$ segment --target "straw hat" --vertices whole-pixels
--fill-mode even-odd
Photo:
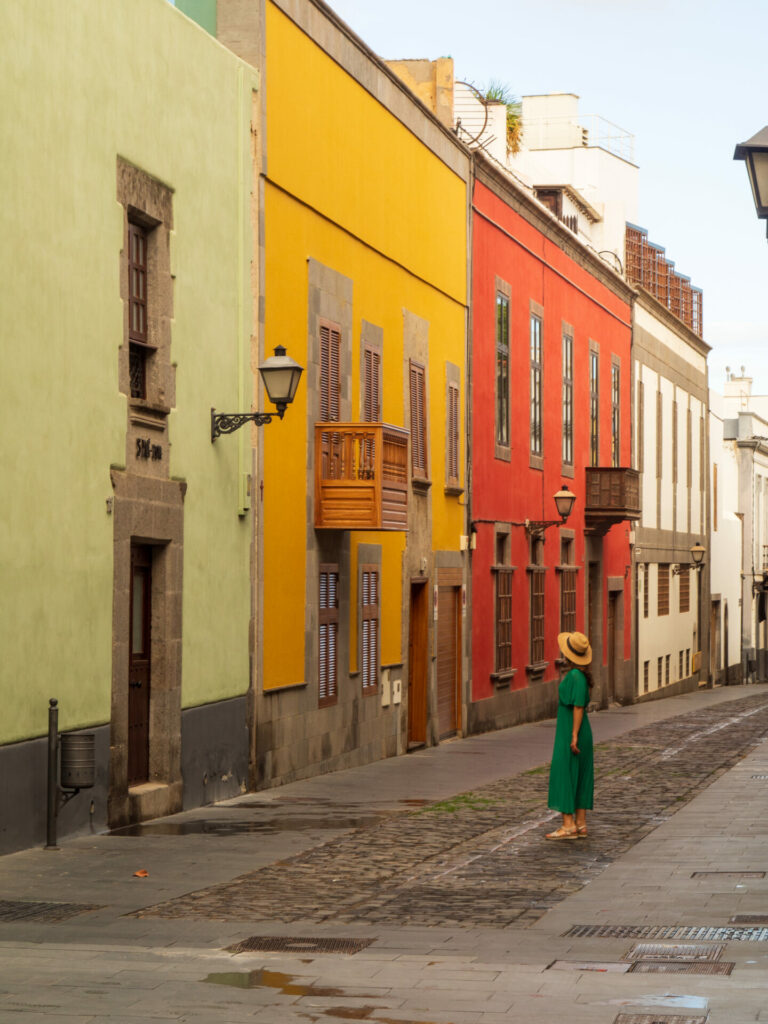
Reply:
[[[565,632],[558,634],[557,640],[561,651],[568,660],[578,665],[587,665],[591,663],[592,659],[592,650],[588,638],[583,634],[579,632]]]

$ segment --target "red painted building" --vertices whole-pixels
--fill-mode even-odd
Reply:
[[[631,699],[632,632],[629,531],[639,512],[638,476],[631,467],[630,366],[632,288],[560,222],[482,154],[477,154],[473,201],[471,403],[471,697],[468,710],[469,733],[554,714],[560,666],[556,635],[563,629],[586,631],[593,644],[594,701]],[[565,485],[576,496],[570,517],[561,526],[552,496]],[[557,523],[542,530],[537,524],[554,519]]]

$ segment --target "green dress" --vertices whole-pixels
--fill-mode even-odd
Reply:
[[[591,809],[593,805],[594,776],[592,731],[587,717],[586,708],[589,702],[589,688],[584,674],[577,668],[572,668],[559,683],[559,699],[555,735],[549,782],[548,807],[566,814],[572,814],[577,809]],[[579,754],[574,754],[570,748],[573,724],[573,706],[584,707],[585,711],[578,735]]]

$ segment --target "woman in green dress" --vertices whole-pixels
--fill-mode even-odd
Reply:
[[[569,840],[587,837],[586,811],[593,806],[594,775],[592,734],[586,711],[589,701],[592,682],[588,667],[592,659],[592,650],[587,637],[579,632],[558,634],[558,646],[571,666],[559,684],[556,729],[549,781],[548,806],[562,813],[562,825],[545,837],[551,840]]]

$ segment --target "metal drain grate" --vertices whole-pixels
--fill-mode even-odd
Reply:
[[[0,921],[9,922],[56,922],[63,921],[83,913],[100,909],[99,905],[34,901],[0,900]]]
[[[768,942],[768,927],[741,927],[735,926],[715,927],[693,926],[668,926],[646,925],[642,926],[624,925],[574,925],[564,933],[562,937],[643,939],[650,940],[689,940],[726,942],[731,941],[745,941]]]
[[[637,1014],[633,1013],[621,1013],[614,1019],[614,1024],[707,1024],[707,1016],[690,1016],[649,1014],[641,1013]]]
[[[556,960],[548,965],[547,970],[568,971],[588,971],[602,973],[627,973],[631,970],[633,965],[625,962],[564,961],[566,960]]]
[[[659,961],[673,961],[694,963],[715,961],[719,959],[725,949],[725,945],[666,944],[654,943],[638,943],[621,959],[628,961],[640,961],[644,960]]]
[[[630,973],[653,973],[699,975],[730,975],[735,965],[733,962],[721,962],[711,963],[691,962],[649,961],[637,961],[630,966]]]
[[[705,879],[709,878],[718,879],[761,879],[765,877],[765,871],[696,871],[691,874],[691,878],[700,878]]]
[[[735,925],[768,925],[768,914],[744,914],[732,916],[729,920],[729,923]]]
[[[757,780],[768,780],[768,774],[753,774],[750,778]]]
[[[227,948],[226,951],[233,953],[252,952],[336,953],[355,954],[373,943],[375,939],[349,938],[283,937],[276,936],[252,936]]]

